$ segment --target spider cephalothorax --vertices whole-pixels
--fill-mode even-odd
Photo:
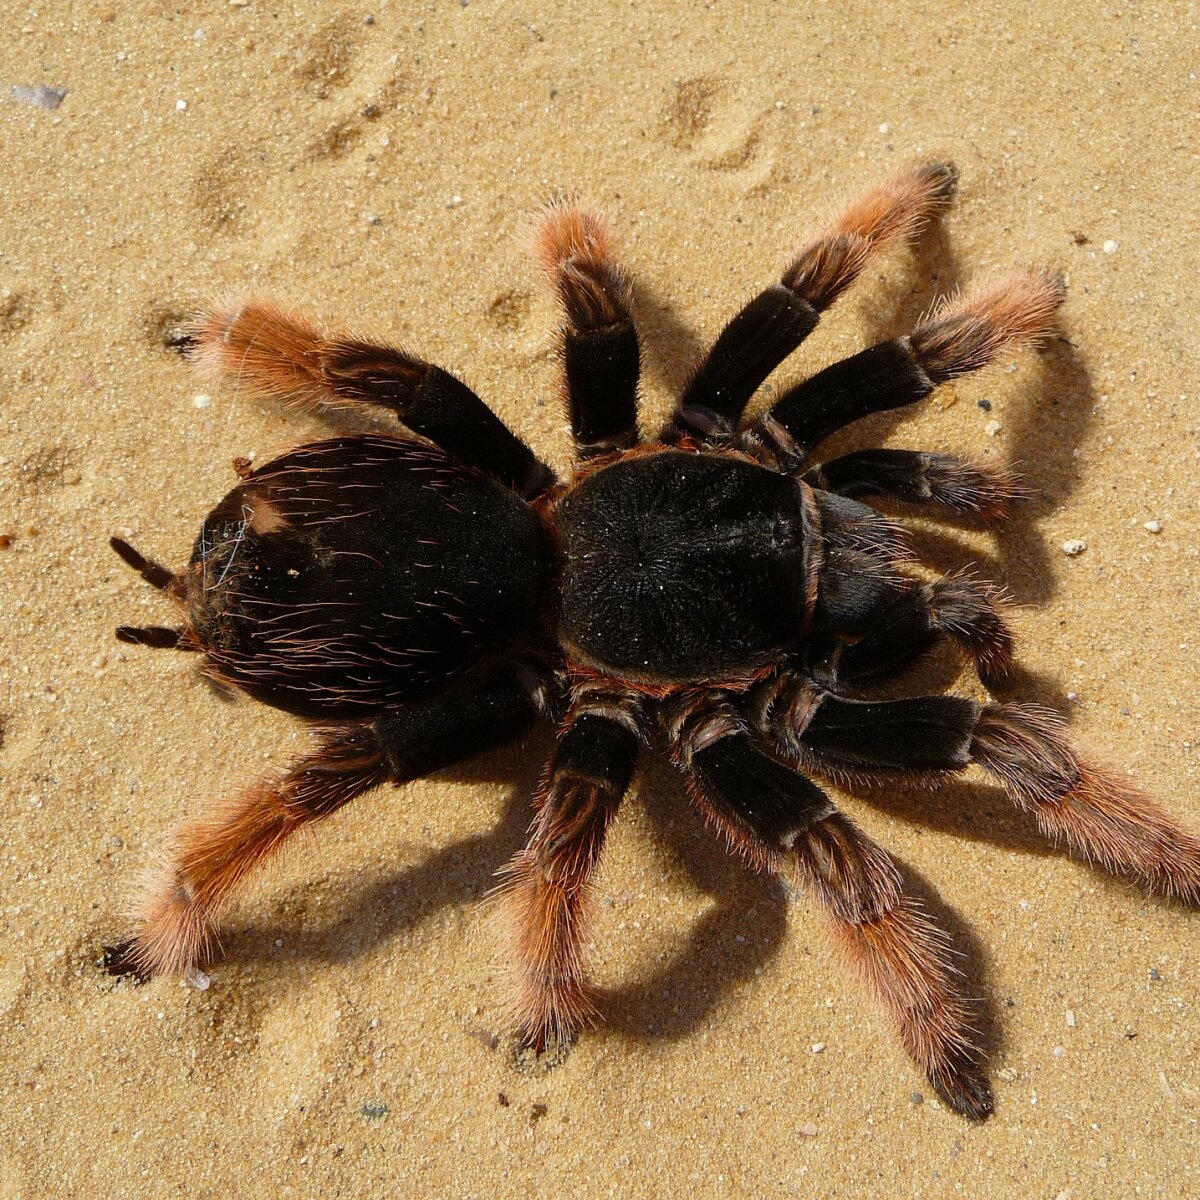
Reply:
[[[1161,892],[1200,902],[1200,843],[1148,798],[1080,761],[1047,709],[942,696],[866,701],[858,693],[897,677],[943,636],[966,652],[989,687],[1004,682],[1013,647],[993,588],[962,572],[925,584],[904,572],[911,552],[898,527],[858,498],[876,496],[996,520],[1018,495],[1013,476],[952,457],[899,449],[821,457],[824,440],[859,417],[917,402],[940,383],[985,365],[1007,346],[1034,343],[1050,330],[1062,287],[1044,273],[1011,273],[945,302],[905,337],[876,345],[786,391],[761,419],[741,421],[748,400],[887,241],[908,239],[952,197],[954,171],[938,164],[901,173],[852,204],[729,323],[695,373],[664,432],[641,442],[636,424],[639,351],[627,288],[599,219],[574,204],[552,205],[542,221],[538,249],[566,312],[561,341],[577,468],[564,484],[463,384],[438,368],[389,347],[334,337],[257,301],[202,314],[192,330],[190,354],[202,369],[262,394],[323,405],[365,401],[389,409],[420,438],[363,433],[302,446],[248,475],[206,519],[187,568],[173,574],[114,538],[119,554],[184,608],[183,628],[119,628],[123,640],[201,651],[207,672],[320,726],[315,747],[286,771],[177,829],[166,866],[149,882],[132,938],[109,951],[110,968],[144,975],[188,970],[215,951],[218,916],[236,885],[294,831],[383,782],[401,783],[521,736],[540,718],[558,722],[559,743],[539,793],[528,843],[508,867],[517,1025],[532,1046],[570,1037],[594,1015],[583,974],[589,882],[644,745],[660,745],[680,769],[697,808],[753,866],[784,872],[810,889],[851,961],[888,1008],[906,1048],[950,1106],[976,1119],[992,1111],[983,1057],[944,933],[903,887],[894,861],[836,808],[809,772],[837,781],[952,773],[978,763],[1052,836]]]

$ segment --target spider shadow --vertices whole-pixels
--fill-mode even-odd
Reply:
[[[705,829],[688,802],[677,772],[658,755],[647,755],[638,792],[656,849],[670,860],[670,874],[682,874],[714,902],[690,927],[682,944],[635,982],[601,990],[598,998],[606,1028],[638,1041],[676,1040],[694,1032],[731,992],[754,977],[782,950],[791,904],[786,888],[773,876],[751,872],[710,830]]]
[[[672,405],[682,394],[691,376],[707,347],[679,313],[673,303],[641,279],[633,281],[633,311],[637,327],[644,343],[643,362],[646,375],[668,394]],[[648,397],[642,397],[642,408],[646,407]]]
[[[227,938],[230,960],[244,963],[291,962],[345,963],[364,956],[439,912],[478,902],[496,886],[496,873],[524,843],[531,815],[530,800],[554,744],[548,731],[538,731],[525,744],[428,777],[471,783],[508,782],[510,792],[497,821],[480,834],[434,849],[411,868],[370,872],[350,867],[329,874],[324,887],[301,886],[278,901],[275,916],[231,927]],[[753,977],[782,947],[791,903],[785,888],[773,877],[751,873],[691,816],[677,773],[658,755],[646,754],[639,788],[656,853],[663,854],[715,902],[689,931],[684,946],[637,983],[603,990],[599,998],[606,1028],[640,1040],[677,1039],[696,1029],[730,992]]]
[[[493,826],[472,836],[430,850],[417,863],[399,870],[385,868],[368,871],[352,866],[329,872],[325,887],[315,890],[337,897],[314,911],[308,900],[314,889],[306,885],[281,899],[279,908],[287,912],[274,919],[257,918],[253,924],[230,930],[231,960],[260,962],[286,960],[343,963],[359,958],[428,919],[433,913],[479,902],[496,886],[496,873],[524,843],[532,813],[531,802],[545,763],[552,753],[553,739],[549,729],[538,729],[522,742],[422,778],[422,782],[436,786],[438,780],[466,784],[507,785],[508,795]],[[394,795],[385,787],[375,797]],[[355,803],[371,804],[374,797],[365,797]]]

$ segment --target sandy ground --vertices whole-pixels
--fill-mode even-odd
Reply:
[[[1193,5],[955,5],[871,6],[437,3],[82,3],[6,5],[0,55],[0,491],[4,841],[0,900],[0,1197],[454,1196],[857,1196],[1168,1197],[1200,1194],[1197,917],[1065,858],[974,775],[930,795],[902,789],[838,800],[894,851],[952,929],[983,1005],[998,1112],[978,1128],[942,1109],[823,939],[814,911],[729,859],[695,819],[666,767],[650,767],[622,815],[601,874],[593,966],[608,1020],[552,1072],[519,1070],[504,1022],[487,890],[523,835],[530,789],[549,739],[354,805],[244,894],[206,991],[178,982],[120,985],[98,970],[100,945],[122,932],[122,898],[171,823],[294,753],[302,735],[290,720],[247,702],[223,702],[182,657],[115,643],[115,624],[170,620],[166,606],[106,549],[114,532],[178,565],[207,509],[231,485],[234,455],[266,456],[329,425],[198,385],[162,335],[205,295],[249,286],[341,323],[395,337],[465,377],[557,467],[567,463],[552,336],[556,315],[519,242],[523,215],[558,187],[575,187],[609,210],[633,278],[645,346],[645,426],[661,421],[693,358],[737,304],[766,284],[836,199],[902,163],[948,156],[963,170],[956,208],[916,249],[883,258],[772,383],[785,386],[832,358],[907,328],[937,293],[997,265],[1045,263],[1069,277],[1062,338],[860,435],[1020,463],[1038,497],[1009,528],[990,534],[916,522],[928,560],[944,570],[974,558],[1018,600],[1025,695],[1069,710],[1079,746],[1133,777],[1200,829],[1196,670],[1198,582],[1197,249],[1197,14]],[[67,88],[56,110],[9,94],[9,85]],[[932,668],[933,682],[980,694],[947,658]]]

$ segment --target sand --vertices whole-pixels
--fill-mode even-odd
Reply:
[[[737,5],[441,3],[82,3],[6,5],[0,56],[0,403],[3,869],[0,879],[0,1197],[467,1196],[843,1196],[1168,1197],[1200,1194],[1197,917],[1068,859],[974,774],[929,795],[903,788],[837,800],[896,854],[951,928],[982,1006],[998,1111],[976,1128],[943,1109],[823,938],[816,912],[730,860],[693,814],[666,766],[650,765],[622,814],[599,878],[593,964],[607,1021],[552,1071],[519,1069],[506,1026],[489,888],[521,839],[547,737],[427,781],[361,799],[245,891],[205,990],[175,980],[130,987],[98,969],[134,879],[173,822],[293,755],[303,734],[286,716],[216,695],[183,656],[117,644],[117,623],[170,621],[168,607],[106,548],[113,533],[179,565],[205,512],[234,481],[229,462],[326,433],[330,424],[199,384],[162,335],[205,296],[252,288],[334,322],[396,338],[465,377],[559,469],[568,461],[554,350],[555,311],[520,243],[525,214],[557,189],[574,187],[607,210],[633,279],[645,347],[644,426],[661,422],[696,353],[843,196],[903,163],[950,157],[963,173],[956,207],[916,250],[879,259],[758,401],[827,361],[909,327],[934,296],[993,267],[1044,263],[1069,279],[1061,333],[1048,348],[970,378],[860,436],[1019,463],[1037,498],[996,533],[914,521],[925,557],[942,570],[973,560],[1014,595],[1026,696],[1069,711],[1076,741],[1200,829],[1197,341],[1197,16],[1193,5]],[[930,682],[980,696],[979,685],[944,657]],[[9,94],[8,85],[66,88],[54,110]]]

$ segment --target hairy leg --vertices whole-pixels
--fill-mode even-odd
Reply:
[[[584,980],[584,955],[588,924],[590,881],[601,855],[606,834],[630,782],[641,743],[635,704],[618,699],[594,695],[577,698],[565,721],[563,734],[540,795],[528,842],[507,867],[505,887],[513,920],[511,957],[516,1022],[525,1043],[540,1051],[549,1044],[567,1041],[596,1014]]]
[[[1064,735],[1062,718],[1041,706],[1021,704],[981,705],[952,695],[866,703],[825,695],[810,697],[803,708],[781,704],[769,723],[781,748],[802,763],[834,777],[874,778],[883,772],[956,772],[975,762],[999,781],[1015,805],[1032,814],[1047,836],[1064,839],[1073,851],[1113,872],[1133,876],[1155,892],[1179,898],[1192,905],[1200,904],[1200,840],[1154,801],[1128,783],[1080,759]]]
[[[212,308],[199,314],[190,327],[189,356],[204,375],[257,395],[303,405],[373,404],[390,410],[409,428],[439,445],[463,462],[489,472],[528,499],[540,493],[553,482],[552,472],[468,387],[446,371],[390,346],[323,332],[307,320],[266,302],[249,301]]]
[[[948,297],[905,338],[883,342],[820,371],[784,395],[746,434],[751,442],[769,447],[785,470],[800,468],[817,446],[837,430],[867,415],[911,404],[928,395],[935,386],[989,364],[1007,347],[1034,344],[1048,335],[1064,295],[1062,281],[1043,272],[1019,272],[993,278],[967,293]]]
[[[751,865],[789,875],[805,886],[827,914],[833,939],[885,1008],[906,1050],[945,1102],[966,1117],[980,1121],[992,1112],[992,1098],[983,1067],[983,1057],[960,979],[950,960],[949,938],[917,901],[903,891],[901,876],[891,857],[834,807],[822,790],[804,776],[765,754],[737,724],[731,709],[695,709],[676,724],[675,754],[696,804],[708,820]]]
[[[385,781],[388,775],[382,752],[372,732],[363,726],[323,732],[318,750],[297,760],[286,772],[219,804],[211,813],[181,825],[173,833],[165,862],[150,874],[133,914],[137,930],[130,939],[106,950],[106,965],[112,973],[145,976],[178,974],[208,961],[218,946],[218,919],[237,886],[299,829],[334,812],[355,797]]]
[[[948,637],[972,660],[983,683],[990,688],[1002,685],[1012,668],[1013,637],[1001,610],[999,589],[965,572],[958,572],[925,585],[909,586],[882,605],[867,625],[867,632],[859,641],[836,648],[825,671],[833,690],[866,686],[886,681],[904,672],[942,639]]]
[[[218,804],[211,812],[180,825],[172,834],[165,863],[151,874],[134,914],[135,935],[109,951],[106,962],[113,973],[142,975],[175,974],[205,962],[216,949],[219,917],[239,885],[301,829],[332,814],[359,795],[387,781],[398,783],[419,777],[522,735],[534,721],[537,707],[523,684],[502,675],[471,693],[450,696],[422,705],[407,705],[384,714],[373,723],[319,731],[319,746],[281,774]]]
[[[1016,475],[1009,471],[943,454],[907,450],[875,449],[852,453],[820,464],[806,473],[803,479],[812,487],[849,497],[878,496],[896,499],[907,503],[939,506],[954,513],[976,517],[988,522],[1002,519],[1024,494]]]

